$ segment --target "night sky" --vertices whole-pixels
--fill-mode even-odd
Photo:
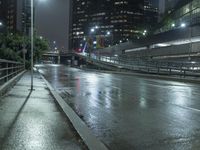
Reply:
[[[50,41],[50,45],[53,45],[53,41],[56,41],[56,44],[59,49],[62,49],[63,46],[65,50],[67,50],[68,42],[68,29],[69,19],[67,14],[69,14],[69,6],[68,4],[69,0],[38,0],[38,2],[36,5],[36,19],[35,17],[36,23],[36,29],[39,35],[44,37],[48,39]]]

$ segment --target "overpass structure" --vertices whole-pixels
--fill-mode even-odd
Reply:
[[[191,26],[186,27],[182,27],[162,33],[151,36],[141,39],[133,41],[132,41],[111,47],[105,48],[106,49],[95,50],[94,53],[96,55],[111,56],[115,56],[117,55],[121,57],[126,57],[130,59],[140,58],[145,60],[150,59],[158,59],[187,60],[181,58],[194,58],[195,61],[200,61],[198,58],[200,54],[200,26],[196,24],[196,26],[189,27]]]
[[[137,48],[129,49],[125,50],[125,53],[120,55],[115,53],[109,55],[105,55],[93,53],[90,55],[86,53],[66,53],[58,54],[60,53],[55,54],[51,53],[44,54],[43,57],[55,57],[59,63],[75,66],[80,66],[84,65],[95,66],[96,69],[103,69],[115,71],[136,72],[156,74],[170,75],[191,76],[200,76],[200,62],[192,60],[188,61],[182,60],[177,61],[178,58],[190,57],[193,59],[198,57],[198,48],[195,54],[194,51],[189,55],[186,51],[188,47],[184,45],[189,45],[187,44],[167,46],[165,48],[164,44],[160,48],[156,47],[151,49],[141,49]],[[176,55],[165,55],[165,52],[156,53],[156,51],[168,49],[168,53],[170,51],[176,53]],[[176,58],[176,61],[168,58]],[[176,49],[172,49],[173,47],[177,47]],[[195,48],[194,45],[192,45],[192,48]],[[200,44],[198,42],[193,44]],[[153,52],[155,55],[152,57]],[[187,43],[187,40],[183,41]],[[185,47],[185,52],[183,51]],[[195,38],[192,39],[195,40]]]
[[[200,28],[199,24],[194,26],[189,26],[181,27],[162,33],[138,40],[121,44],[103,49],[95,50],[90,54],[84,53],[48,53],[43,56],[46,57],[55,57],[58,63],[70,64],[79,66],[85,64],[91,64],[97,66],[97,68],[102,68],[110,70],[133,71],[161,74],[174,75],[192,75],[199,76],[200,64]]]

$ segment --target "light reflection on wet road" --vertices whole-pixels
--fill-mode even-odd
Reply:
[[[108,74],[89,71],[85,71],[64,66],[48,65],[42,65],[38,67],[47,80],[58,90],[62,97],[71,99],[66,101],[73,108],[86,123],[97,137],[111,149],[116,150],[145,149],[160,150],[186,150],[190,149],[195,150],[200,148],[200,87],[199,85],[168,81],[151,79],[140,77],[120,75]]]

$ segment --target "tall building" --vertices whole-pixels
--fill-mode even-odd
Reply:
[[[4,28],[4,30],[12,31],[16,31],[17,29],[17,2],[16,0],[0,0],[0,20],[2,23],[2,28]]]
[[[72,0],[73,4],[72,13],[71,35],[70,33],[71,41],[71,48],[75,50],[79,49],[83,49],[85,47],[85,43],[89,43],[95,46],[93,48],[98,48],[98,43],[100,40],[101,46],[99,47],[106,47],[110,45],[114,45],[123,42],[136,38],[141,35],[146,28],[143,23],[147,23],[158,22],[154,20],[157,18],[157,9],[153,8],[150,2],[147,3],[147,0],[114,0]],[[146,18],[149,21],[145,21]],[[144,16],[147,15],[148,17]]]
[[[118,0],[112,2],[112,7],[110,8],[111,11],[111,25],[115,26],[113,28],[114,44],[118,44],[118,43],[127,41],[135,37],[137,37],[141,30],[143,31],[144,29],[144,1],[138,0],[128,0],[124,1]],[[112,8],[113,6],[113,9],[111,9]]]
[[[164,32],[180,28],[186,28],[184,27],[199,25],[200,23],[200,1],[198,0],[177,0],[171,1],[173,0],[167,0],[165,4],[166,8],[165,9],[165,17],[159,22],[160,26],[156,33]]]
[[[6,3],[5,2],[7,1],[3,0],[0,0],[0,32],[1,32],[5,31],[5,27],[4,29],[6,22],[6,11],[5,6],[6,8]]]
[[[31,19],[31,1],[29,0],[17,0],[17,30],[24,34],[25,35],[30,35]]]
[[[31,29],[31,1],[29,0],[22,0],[22,3],[19,5],[22,5],[21,12],[21,19],[18,20],[22,23],[21,24],[20,28],[21,32],[22,32],[26,35],[30,35]]]
[[[31,10],[30,4],[30,0],[0,0],[0,21],[2,24],[1,28],[5,29],[4,30],[4,31],[13,32],[20,32],[25,34],[28,35],[30,31],[30,24],[31,18],[30,20],[31,15],[30,12],[31,14],[30,8]]]
[[[183,3],[186,3],[191,0],[159,0],[159,11],[160,15],[159,13],[160,17],[160,21],[162,18],[163,17],[167,14],[171,13],[175,8],[176,6]]]
[[[150,0],[144,0],[144,27],[150,31],[147,32],[151,32],[154,28],[155,26],[158,22],[158,14],[159,16],[158,12],[158,8],[154,7],[152,3],[151,4]]]

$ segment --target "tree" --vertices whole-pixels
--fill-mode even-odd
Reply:
[[[8,33],[6,34],[1,34],[0,37],[0,58],[2,59],[6,59],[11,60],[20,61],[22,60],[19,54],[19,49],[20,51],[22,46],[23,40],[22,36],[17,34],[12,34]]]
[[[26,58],[29,62],[30,60],[31,48],[31,44],[30,39],[28,36],[24,36],[20,34],[16,33],[15,34],[11,33],[6,33],[8,34],[1,34],[0,37],[0,58],[3,59],[13,60],[17,61],[21,61],[23,56],[22,48],[26,48],[27,50]],[[34,61],[39,60],[44,52],[49,49],[49,45],[47,41],[47,40],[39,38],[40,37],[35,36],[34,39]]]
[[[49,49],[49,42],[48,44],[47,40],[44,39],[39,37],[35,36],[34,41],[34,60],[38,62],[41,58],[44,53]]]

